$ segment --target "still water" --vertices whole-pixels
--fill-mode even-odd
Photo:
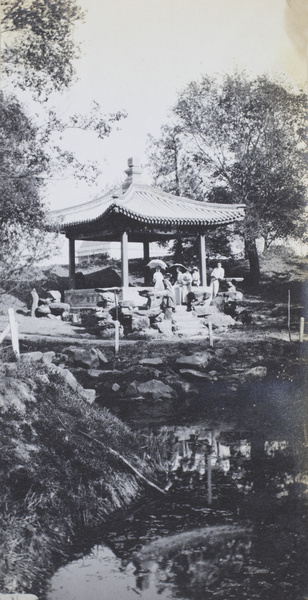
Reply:
[[[169,489],[165,496],[149,498],[145,504],[137,507],[123,519],[97,535],[101,542],[79,556],[72,556],[71,562],[58,570],[52,579],[46,600],[131,600],[139,597],[144,600],[303,600],[308,597],[306,516],[303,500],[307,486],[303,463],[306,457],[303,447],[302,417],[297,392],[288,385],[278,389],[276,384],[252,391],[245,389],[235,408],[230,398],[219,405],[192,406],[184,420],[173,408],[171,417],[166,417],[167,426],[155,423],[152,428],[163,437],[168,451],[169,472],[167,480]],[[297,404],[290,402],[293,398],[297,398]]]

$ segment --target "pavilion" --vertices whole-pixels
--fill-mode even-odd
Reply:
[[[122,186],[94,200],[65,209],[53,211],[52,217],[58,224],[60,232],[66,235],[69,241],[69,275],[70,289],[75,290],[75,240],[102,241],[121,241],[121,277],[123,290],[129,286],[128,246],[129,242],[142,242],[145,265],[150,261],[150,243],[194,236],[199,237],[199,261],[201,285],[206,285],[206,233],[213,228],[243,220],[244,216],[244,204],[225,204],[202,202],[164,192],[163,190],[144,184],[142,180],[142,170],[138,159],[131,157],[128,161],[128,168],[125,172],[127,176]]]

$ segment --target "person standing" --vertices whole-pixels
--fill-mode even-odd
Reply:
[[[200,285],[200,276],[198,268],[195,265],[192,269],[192,287],[199,287]]]
[[[171,283],[168,277],[165,277],[163,281],[165,292],[163,295],[161,306],[162,309],[164,314],[164,318],[167,320],[171,320],[172,318],[172,314],[175,309],[175,303],[172,288]]]
[[[154,289],[157,291],[162,291],[164,290],[164,286],[163,281],[164,277],[160,267],[158,265],[153,275],[153,279]]]
[[[176,280],[174,286],[174,291],[175,301],[176,305],[181,305],[182,301],[183,281],[183,273],[181,267],[176,267]]]
[[[192,277],[189,271],[187,270],[183,275],[182,279],[183,289],[182,303],[185,304],[186,304],[187,298],[187,294],[191,291]]]
[[[218,262],[216,267],[212,270],[211,277],[212,297],[216,297],[219,291],[219,289],[220,281],[224,279],[224,270],[220,262]]]

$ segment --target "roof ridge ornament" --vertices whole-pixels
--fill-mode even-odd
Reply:
[[[123,193],[128,189],[131,184],[136,183],[142,183],[142,169],[141,167],[139,158],[135,157],[130,157],[128,160],[128,169],[125,170],[127,177],[122,186]]]

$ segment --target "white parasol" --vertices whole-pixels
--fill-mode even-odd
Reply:
[[[163,260],[159,259],[153,259],[146,265],[150,268],[153,269],[157,267],[159,267],[165,270],[166,268],[167,270],[167,265]]]

